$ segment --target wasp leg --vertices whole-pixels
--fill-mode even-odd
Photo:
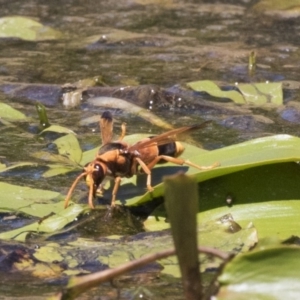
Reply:
[[[88,203],[90,207],[90,208],[94,209],[95,208],[93,203],[94,195],[94,183],[92,179],[91,178],[92,182],[90,182],[89,189]]]
[[[119,141],[122,141],[126,134],[126,123],[122,123],[121,128],[121,134],[119,138]]]
[[[115,204],[117,192],[119,188],[121,181],[121,177],[116,177],[115,180],[114,188],[113,189],[112,194],[111,207],[115,207]]]
[[[217,162],[213,164],[210,166],[200,166],[193,163],[187,160],[176,158],[170,156],[160,155],[162,156],[157,156],[152,162],[147,165],[148,169],[151,170],[160,160],[164,160],[178,165],[184,165],[184,164],[198,169],[201,170],[209,170],[219,166],[220,164]]]
[[[76,178],[68,192],[67,196],[66,196],[64,204],[64,208],[67,208],[68,206],[69,201],[74,190],[76,186],[79,181],[83,176],[87,175],[87,172],[84,172],[81,174]]]
[[[143,170],[147,175],[147,181],[146,183],[147,189],[149,192],[153,191],[153,187],[151,185],[151,172],[150,168],[139,158],[137,157],[135,158],[136,160],[139,164]]]

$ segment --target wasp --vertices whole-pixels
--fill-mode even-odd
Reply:
[[[187,165],[201,170],[205,170],[214,168],[219,165],[216,163],[210,166],[199,166],[188,161],[178,157],[183,153],[184,149],[183,145],[177,141],[178,136],[205,127],[210,121],[205,122],[197,125],[187,126],[172,130],[156,136],[152,136],[141,140],[131,146],[122,140],[125,136],[126,128],[125,124],[122,124],[122,131],[121,135],[117,141],[112,141],[113,129],[113,122],[111,113],[107,111],[101,115],[100,124],[102,140],[102,144],[94,160],[85,166],[84,170],[75,180],[70,188],[65,200],[64,208],[66,208],[73,192],[77,184],[82,177],[86,177],[86,182],[89,188],[88,202],[90,207],[94,208],[93,200],[96,195],[97,188],[103,189],[104,183],[107,178],[114,178],[114,186],[112,192],[111,207],[115,206],[116,197],[122,177],[131,177],[140,173],[145,173],[147,176],[146,187],[149,192],[153,191],[151,184],[151,171],[155,164],[169,162],[179,165]]]

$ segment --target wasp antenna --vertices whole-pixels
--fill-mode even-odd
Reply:
[[[69,201],[74,190],[77,184],[82,177],[88,174],[88,172],[84,172],[82,173],[78,176],[77,177],[74,181],[68,192],[67,196],[66,196],[64,204],[64,208],[67,208],[68,206]]]
[[[113,121],[113,117],[110,111],[104,111],[101,116],[101,119],[105,119],[112,122]]]

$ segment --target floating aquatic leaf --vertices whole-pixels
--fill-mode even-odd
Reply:
[[[41,222],[37,221],[29,225],[10,231],[0,233],[0,239],[15,239],[24,241],[28,232],[44,232],[49,233],[54,232],[62,228],[71,222],[85,209],[84,206],[74,204],[66,209],[63,208],[63,196],[56,192],[14,185],[6,183],[0,182],[0,191],[1,189],[0,198],[0,212],[19,213],[35,217],[43,218],[51,214],[50,218],[46,218]]]
[[[246,103],[246,102],[243,96],[238,92],[234,90],[228,91],[222,91],[214,82],[207,80],[202,80],[204,81],[200,81],[190,82],[186,85],[194,90],[201,92],[206,92],[211,95],[215,97],[223,98],[227,98],[230,99],[236,103],[242,104]]]
[[[10,17],[6,17],[0,18],[0,38],[19,38],[25,40],[34,41],[49,40],[58,39],[62,37],[61,33],[49,27],[45,26],[40,23],[29,18],[18,16],[14,16]]]
[[[2,212],[21,211],[32,205],[35,203],[47,203],[47,201],[53,201],[58,199],[61,195],[57,192],[49,191],[38,189],[34,189],[29,187],[23,186],[19,186],[6,183],[0,181],[0,191],[1,189],[0,198],[0,211]],[[32,211],[32,215],[36,215],[37,212]]]
[[[276,237],[281,240],[288,238],[290,236],[298,234],[300,223],[299,216],[300,204],[300,200],[287,200],[277,199],[273,201],[268,199],[264,199],[264,195],[260,198],[260,189],[256,192],[252,192],[249,198],[241,197],[233,198],[233,202],[230,206],[226,202],[226,191],[219,196],[220,192],[216,186],[217,182],[212,182],[205,191],[200,191],[200,208],[202,207],[202,211],[198,213],[198,222],[208,222],[209,220],[218,218],[229,213],[233,216],[234,220],[242,226],[246,226],[251,222],[254,224],[260,238],[271,236]],[[166,214],[163,208],[157,208],[144,223],[146,230],[162,230],[170,227],[166,220]],[[228,188],[235,195],[239,192],[244,192],[244,194],[258,186],[258,183],[248,184],[248,188],[244,185],[238,186],[239,182],[235,179],[232,183],[237,185],[235,191],[232,191],[232,185]],[[268,197],[276,197],[276,181],[269,191]],[[210,245],[210,241],[206,240],[204,245]],[[267,175],[262,175],[261,180],[265,179]],[[211,190],[206,196],[205,194],[210,188]],[[279,189],[283,188],[278,183]],[[217,199],[213,195],[217,195]],[[224,199],[220,199],[223,195]],[[203,211],[203,206],[206,210]],[[294,180],[300,180],[298,178]]]
[[[97,154],[100,147],[101,146],[97,147],[96,147],[92,149],[85,151],[82,153],[82,157],[80,163],[81,166],[85,166],[88,162],[89,163],[95,159],[96,155]]]
[[[9,166],[7,166],[4,164],[0,164],[0,172],[5,172],[16,168],[20,168],[30,166],[35,166],[38,164],[31,162],[22,162],[18,163],[15,163]]]
[[[298,299],[300,292],[299,282],[300,278],[299,270],[300,266],[299,258],[300,254],[300,247],[277,246],[244,254],[235,258],[227,264],[218,280],[221,284],[221,288],[215,298],[219,300],[234,299],[239,299],[243,300],[250,299],[264,300],[268,299],[272,300],[281,299]]]
[[[271,103],[276,105],[280,105],[283,104],[282,82],[277,82],[275,83],[267,83],[245,84],[238,84],[237,86],[245,98],[246,102],[248,103],[252,103],[256,105],[264,104],[267,103]]]
[[[58,125],[52,125],[48,127],[41,132],[42,133],[49,131],[51,132],[64,133],[76,135],[76,133],[68,128],[66,127],[65,127]]]
[[[72,172],[76,170],[81,171],[82,168],[79,166],[67,166],[61,165],[57,164],[59,165],[50,165],[46,166],[49,167],[49,170],[48,170],[43,173],[43,177],[46,178],[52,177],[55,176],[62,175],[67,173]]]
[[[69,158],[65,156],[44,151],[37,151],[39,152],[35,152],[30,156],[49,162],[51,162],[59,164],[63,167],[64,166],[73,166],[74,169],[76,167],[76,163]]]
[[[219,88],[214,82],[207,80],[201,81],[191,82],[187,84],[191,89],[201,92],[206,92],[212,96],[222,98],[226,98],[230,99],[236,103],[242,104],[249,103],[259,105],[270,103],[277,105],[281,105],[283,103],[282,82],[270,83],[268,82],[264,83],[260,83],[238,84],[233,87],[239,89],[240,93],[234,90],[228,91],[224,91]]]
[[[74,134],[68,134],[66,135],[61,137],[53,141],[57,146],[60,155],[68,157],[70,160],[76,162],[74,163],[79,163],[81,160],[82,156],[82,152],[78,141]]]
[[[28,119],[24,114],[8,105],[4,103],[0,103],[0,118],[17,121],[23,120],[23,121]]]
[[[62,200],[61,202],[46,204],[47,203],[40,204],[42,203],[35,204],[33,203],[27,206],[19,209],[19,212],[29,215],[37,215],[42,218],[51,214],[53,214],[41,221],[37,221],[29,225],[24,226],[17,229],[12,230],[0,233],[0,239],[12,239],[20,241],[25,241],[28,234],[33,232],[40,233],[54,233],[65,227],[69,223],[73,222],[76,217],[86,209],[83,206],[74,204],[66,209],[64,210]]]

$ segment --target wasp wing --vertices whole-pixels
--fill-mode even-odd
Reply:
[[[113,118],[112,114],[108,111],[104,111],[102,114],[99,122],[101,134],[102,145],[104,145],[111,142],[113,137]]]
[[[195,130],[197,130],[203,128],[209,124],[211,123],[211,121],[207,121],[200,124],[189,126],[187,126],[175,129],[169,131],[159,135],[143,141],[138,142],[135,144],[129,147],[128,151],[133,151],[155,145],[161,145],[180,140],[180,137],[182,134],[185,135]]]

